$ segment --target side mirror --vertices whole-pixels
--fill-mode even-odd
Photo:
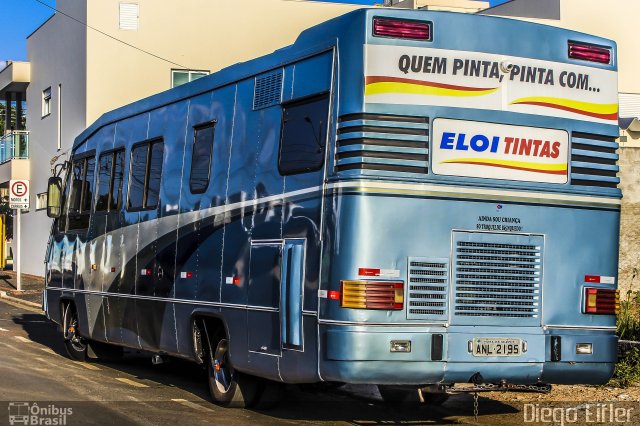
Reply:
[[[48,217],[53,218],[60,218],[62,211],[62,179],[59,177],[51,177],[48,179],[47,196],[47,213]]]

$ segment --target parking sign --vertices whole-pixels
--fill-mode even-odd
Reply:
[[[10,209],[29,209],[29,180],[10,180],[10,204]]]

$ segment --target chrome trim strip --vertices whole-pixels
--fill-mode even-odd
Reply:
[[[581,205],[621,206],[621,199],[591,196],[583,196],[537,192],[532,191],[500,190],[484,188],[475,188],[445,185],[396,183],[363,181],[355,181],[353,182],[336,182],[327,186],[332,189],[354,190],[362,192],[375,192],[394,193],[408,195],[423,195],[444,196],[462,198],[464,197],[486,199],[499,197],[505,199],[542,203],[543,202],[551,202]]]
[[[600,330],[607,331],[611,330],[613,331],[617,330],[617,326],[582,326],[560,325],[544,325],[542,329],[557,329],[564,330],[562,329],[571,330]]]
[[[166,298],[151,296],[134,295],[106,292],[86,290],[72,289],[56,287],[48,287],[44,290],[49,290],[85,294],[104,297],[114,297],[134,299],[183,304],[212,306],[224,308],[245,309],[255,311],[279,312],[279,308],[249,305],[224,303],[216,302],[191,300],[171,298]]]
[[[423,323],[425,322],[417,323],[383,323],[365,322],[347,321],[333,320],[319,319],[318,324],[334,325],[345,326],[376,326],[399,327],[417,327],[432,326],[445,328],[448,327],[448,324],[442,323]]]

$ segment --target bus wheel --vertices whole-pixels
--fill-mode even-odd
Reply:
[[[240,408],[247,408],[253,406],[257,401],[259,386],[258,380],[250,376],[234,370],[228,358],[228,340],[223,339],[218,342],[214,355],[208,357],[208,379],[210,392],[214,403],[222,406]]]
[[[396,404],[417,403],[420,401],[418,392],[418,388],[410,388],[398,386],[386,385],[378,385],[378,390],[384,402],[388,404]]]
[[[64,312],[63,327],[63,332],[65,348],[68,355],[71,359],[78,361],[85,361],[87,358],[87,343],[85,339],[80,336],[78,328],[78,317],[76,311],[70,303],[66,305]]]

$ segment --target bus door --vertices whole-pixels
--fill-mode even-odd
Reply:
[[[273,355],[282,355],[282,349],[302,349],[302,297],[304,273],[304,254],[305,240],[299,239],[292,240],[256,241],[252,242],[249,278],[248,299],[248,340],[250,352]]]

